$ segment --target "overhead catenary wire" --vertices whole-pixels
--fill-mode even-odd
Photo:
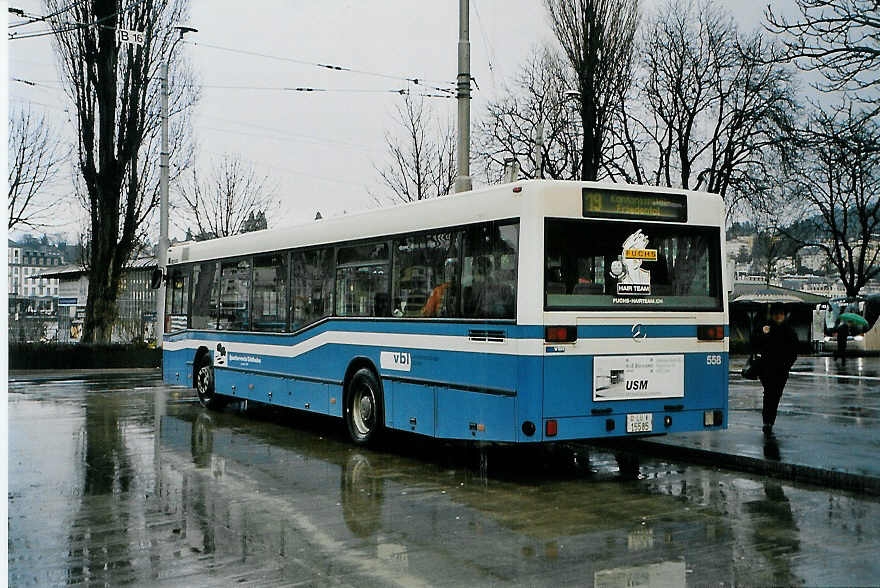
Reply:
[[[359,187],[365,187],[364,183],[355,182],[350,180],[344,180],[337,177],[333,178],[299,170],[296,170],[273,164],[275,163],[268,163],[264,160],[257,161],[246,158],[243,158],[254,165],[272,169],[283,172],[289,175],[301,176],[328,182]],[[205,150],[205,152],[216,156],[225,156],[228,154],[210,150]]]
[[[185,43],[198,47],[202,47],[239,54],[293,63],[335,71],[347,72],[387,79],[405,81],[437,91],[454,95],[456,82],[434,80],[413,76],[409,77],[358,69],[339,65],[314,62],[289,57],[279,56],[247,50],[226,47],[189,40],[184,40]]]
[[[16,13],[29,20],[25,22],[14,23],[8,26],[9,29],[16,28],[43,21],[47,21],[87,1],[88,0],[78,0],[60,9],[53,13],[43,16],[29,14],[22,11]],[[10,12],[12,12],[13,8],[10,8]]]
[[[332,92],[355,93],[391,93],[404,95],[410,92],[406,89],[369,89],[347,88],[326,88],[304,87],[263,86],[241,85],[223,85],[199,84],[198,88],[208,89],[247,90],[282,91],[293,92]]]
[[[242,90],[265,91],[293,92],[308,93],[374,93],[387,94],[410,95],[424,97],[449,98],[456,98],[452,94],[415,93],[406,88],[379,89],[357,88],[326,88],[304,87],[268,86],[238,85],[223,85],[201,84],[197,87],[204,89]]]
[[[311,141],[329,143],[366,151],[375,151],[372,147],[363,144],[359,144],[341,140],[318,137],[291,132],[274,127],[270,127],[247,121],[237,120],[199,113],[194,117],[197,119],[209,119],[249,128],[262,130],[286,137],[311,140]],[[228,132],[236,132],[231,130]]]
[[[494,49],[489,41],[484,28],[477,4],[477,0],[473,0],[473,5],[477,18],[478,25],[487,54],[487,61],[492,81],[493,88],[496,88],[495,72],[495,68],[493,64],[494,56]]]
[[[60,84],[60,82],[54,81],[45,81],[41,80],[39,81],[35,81],[14,77],[9,77],[10,81],[19,83],[33,87],[44,88],[59,91],[62,89],[56,84]]]
[[[69,32],[84,28],[90,28],[99,25],[104,22],[133,9],[144,2],[146,0],[137,0],[118,11],[96,20],[89,23],[70,23],[67,28],[56,30],[43,31],[21,35],[17,35],[17,33],[10,33],[8,37],[11,40],[17,40],[41,37],[46,36]]]
[[[60,111],[70,114],[70,110],[69,107],[65,107],[61,105],[54,104],[50,104],[33,100],[30,98],[12,95],[9,95],[9,100],[20,102]]]
[[[355,150],[366,152],[373,152],[377,150],[365,146],[350,144],[330,139],[324,139],[302,135],[286,134],[271,135],[264,133],[253,132],[231,129],[227,129],[206,125],[197,125],[195,128],[196,132],[200,130],[230,134],[241,136],[248,136],[283,142],[300,142],[304,141],[314,143],[327,143],[336,146],[341,146],[348,147]]]
[[[425,93],[413,95],[424,97],[436,98],[455,97],[455,88],[456,82],[434,80],[413,76],[402,76],[364,70],[338,65],[321,63],[233,48],[187,40],[182,41],[196,47],[202,47],[256,57],[277,60],[331,70],[409,82],[413,84],[438,93]],[[243,86],[215,86],[219,89],[242,89],[288,91],[303,92],[374,92],[406,94],[411,92],[407,89],[374,90],[317,88],[305,87],[265,87]],[[66,32],[86,27],[96,26],[118,14],[134,8],[145,0],[139,0],[116,13],[87,24],[75,24],[67,29],[56,31],[48,31],[18,36],[14,33],[10,34],[10,40],[30,38]],[[201,85],[205,88],[212,88],[208,85]]]
[[[411,95],[424,97],[455,98],[451,95],[445,94],[416,93],[407,88],[392,88],[388,89],[374,88],[323,88],[300,86],[267,86],[224,84],[198,84],[192,87],[199,89],[210,89],[268,91],[314,93],[365,93]],[[30,86],[43,87],[59,91],[62,82],[58,80],[39,80],[35,81],[18,78],[10,78],[11,81],[22,83]]]

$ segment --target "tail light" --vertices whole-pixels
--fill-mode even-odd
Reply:
[[[577,341],[577,330],[576,326],[547,326],[545,329],[545,341],[549,343],[569,343]]]
[[[698,340],[716,341],[724,339],[724,329],[723,325],[699,325],[697,331],[697,336]]]

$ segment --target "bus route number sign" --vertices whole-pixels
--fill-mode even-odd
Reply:
[[[655,194],[644,192],[600,190],[588,188],[582,188],[583,211],[583,217],[618,218],[654,220],[661,220],[683,222],[687,222],[687,197],[683,194]]]

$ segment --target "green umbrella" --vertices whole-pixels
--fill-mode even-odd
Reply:
[[[861,331],[865,330],[869,327],[867,320],[861,316],[857,314],[853,313],[842,313],[839,317],[840,322],[845,322],[852,327],[858,328]]]

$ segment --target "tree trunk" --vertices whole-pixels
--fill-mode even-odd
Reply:
[[[112,279],[104,280],[96,276],[89,279],[87,308],[92,312],[87,312],[85,321],[82,341],[86,343],[110,343],[113,326],[115,322],[117,311],[116,298],[118,291],[118,279],[114,288]]]

